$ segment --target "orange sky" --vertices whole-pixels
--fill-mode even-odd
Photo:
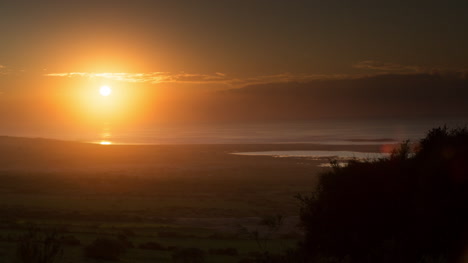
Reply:
[[[243,104],[256,107],[258,112],[244,115],[258,115],[258,119],[275,119],[267,116],[273,101],[268,90],[244,101],[238,96],[227,103],[221,91],[272,83],[313,83],[312,88],[322,85],[317,80],[329,81],[346,80],[350,86],[355,78],[383,75],[453,74],[464,79],[468,65],[468,38],[465,30],[468,25],[467,4],[454,1],[426,1],[420,3],[400,4],[393,1],[384,2],[366,1],[355,3],[312,1],[174,1],[47,1],[13,1],[0,3],[0,111],[1,133],[13,133],[19,130],[83,129],[99,127],[104,122],[111,122],[116,126],[146,125],[150,123],[178,121],[242,120],[233,108],[225,109],[223,104],[243,111]],[[97,91],[102,84],[113,87],[112,97],[104,98]],[[291,103],[285,109],[295,108],[305,111],[307,102]],[[316,116],[324,116],[333,109],[315,108]],[[282,110],[279,115],[298,114]],[[347,117],[345,108],[341,116]]]

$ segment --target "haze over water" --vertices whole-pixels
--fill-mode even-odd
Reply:
[[[282,122],[260,123],[197,124],[162,125],[124,130],[114,130],[111,124],[105,123],[100,131],[84,133],[62,132],[41,134],[41,132],[20,134],[23,136],[48,138],[75,141],[111,144],[221,144],[244,143],[308,143],[331,144],[370,144],[397,143],[408,139],[414,142],[423,137],[430,128],[446,125],[453,128],[466,126],[468,120],[463,118],[438,118],[420,119],[382,119],[360,120],[323,120],[296,122]]]

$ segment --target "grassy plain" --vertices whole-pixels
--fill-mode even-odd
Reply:
[[[317,166],[324,161],[304,158],[276,158],[265,156],[244,156],[230,154],[236,152],[278,150],[349,150],[369,152],[379,151],[379,145],[314,145],[310,144],[230,145],[100,145],[39,139],[0,137],[0,258],[13,262],[17,238],[32,224],[45,228],[59,228],[65,235],[72,236],[79,240],[81,244],[66,247],[63,262],[89,262],[83,256],[83,247],[98,237],[115,237],[124,235],[133,245],[123,257],[121,262],[171,262],[171,250],[147,250],[138,248],[139,244],[156,241],[166,247],[197,247],[207,252],[215,248],[235,248],[239,252],[237,256],[207,254],[207,262],[235,262],[251,253],[262,249],[276,251],[294,245],[301,235],[298,226],[298,203],[294,198],[295,194],[311,192],[317,180],[317,174],[326,169]],[[263,217],[278,214],[285,216],[284,223],[280,230],[271,235],[271,239],[259,243],[244,233],[257,230],[265,234],[269,231],[258,224]]]

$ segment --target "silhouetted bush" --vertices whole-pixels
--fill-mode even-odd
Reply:
[[[103,260],[118,260],[122,254],[126,251],[125,247],[120,240],[103,238],[97,238],[89,245],[85,247],[85,256],[89,258]]]
[[[35,227],[31,227],[26,234],[20,237],[18,241],[17,254],[19,262],[28,263],[50,263],[57,262],[61,257],[63,252],[62,243],[61,245],[59,234],[57,230],[41,230]]]
[[[120,235],[117,235],[117,238],[125,248],[133,248],[135,247],[133,243],[128,237],[128,236],[122,234],[118,234]]]
[[[280,253],[271,253],[267,251],[252,253],[248,253],[248,257],[242,258],[238,263],[302,263],[306,262],[304,256],[296,249],[289,249]]]
[[[226,233],[222,233],[216,232],[206,237],[209,239],[214,239],[218,240],[223,239],[232,239],[236,237],[236,235],[234,234]]]
[[[159,237],[166,238],[191,238],[196,237],[195,235],[179,233],[178,232],[164,231],[159,231],[158,234]]]
[[[179,247],[177,246],[168,246],[167,249],[169,251],[174,251],[179,249]]]
[[[173,262],[178,263],[201,263],[205,262],[205,252],[200,249],[196,248],[182,248],[173,252],[172,257]]]
[[[321,175],[317,190],[310,196],[298,196],[302,202],[301,220],[305,230],[305,238],[300,250],[307,256],[307,262],[319,260],[323,262],[425,262],[441,260],[455,263],[463,249],[468,235],[468,131],[464,129],[449,130],[445,127],[431,130],[420,142],[415,155],[409,155],[409,144],[405,143],[390,158],[364,162],[350,161],[347,167],[334,166],[332,171]]]
[[[160,244],[156,242],[145,242],[147,243],[140,244],[139,247],[140,249],[157,250],[166,250],[167,248]]]
[[[67,235],[60,238],[60,242],[64,245],[71,246],[77,246],[81,245],[80,239],[79,241],[75,236],[71,235]]]
[[[238,263],[255,263],[255,259],[249,258],[243,258],[239,260]]]
[[[137,235],[130,229],[124,229],[118,234],[121,235],[128,237],[133,237]]]
[[[222,255],[237,256],[238,254],[238,252],[236,248],[219,248],[217,249],[209,249],[209,253],[213,255]]]

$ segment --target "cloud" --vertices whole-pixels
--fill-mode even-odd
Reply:
[[[192,83],[200,83],[217,82],[221,83],[225,82],[229,80],[225,74],[220,73],[212,74],[213,75],[205,74],[199,74],[179,73],[175,74],[167,72],[160,72],[138,73],[126,73],[122,72],[118,73],[100,73],[78,72],[69,72],[67,73],[53,73],[45,74],[45,76],[54,77],[75,77],[98,78],[104,78],[119,81],[130,82],[151,83],[155,84],[160,83],[169,83],[173,82]]]
[[[378,71],[374,74],[305,74],[283,73],[240,78],[232,77],[225,73],[217,72],[210,74],[191,73],[183,72],[176,73],[168,72],[151,72],[129,73],[124,72],[112,73],[78,72],[52,73],[44,74],[44,76],[51,77],[65,77],[72,78],[76,77],[87,78],[103,78],[118,81],[137,83],[148,83],[152,84],[167,83],[207,84],[217,84],[234,88],[238,88],[250,85],[277,83],[285,83],[296,82],[303,83],[318,80],[348,80],[357,79],[388,74],[403,75],[409,75],[426,74],[462,77],[468,78],[468,70],[434,69],[424,69],[418,66],[408,66],[397,64],[368,60],[357,63],[352,67],[362,69],[368,69]]]
[[[122,72],[118,73],[100,73],[78,72],[70,72],[66,73],[49,73],[43,75],[50,77],[75,77],[98,78],[104,78],[119,81],[157,84],[160,83],[185,83],[208,84],[222,84],[235,87],[256,84],[283,82],[304,82],[319,79],[332,79],[349,78],[352,76],[346,75],[328,75],[306,74],[297,74],[285,73],[242,78],[233,78],[224,73],[217,72],[213,74],[206,74],[188,73],[182,72],[178,73],[162,72],[136,73],[126,73]]]
[[[420,74],[382,74],[358,78],[328,79],[319,79],[306,82],[290,82],[248,85],[244,87],[221,92],[212,107],[206,110],[205,114],[220,112],[219,119],[223,118],[243,121],[248,120],[303,120],[319,118],[343,118],[347,117],[360,118],[431,117],[447,117],[468,116],[468,79],[460,75],[446,75],[422,73]],[[243,107],[235,107],[241,103]]]
[[[360,69],[366,69],[380,71],[384,72],[403,73],[420,73],[425,71],[424,69],[418,66],[404,65],[393,63],[384,62],[371,60],[364,60],[366,61],[361,61],[352,66],[355,68]]]
[[[9,74],[9,72],[6,66],[0,64],[0,75],[5,75]]]

